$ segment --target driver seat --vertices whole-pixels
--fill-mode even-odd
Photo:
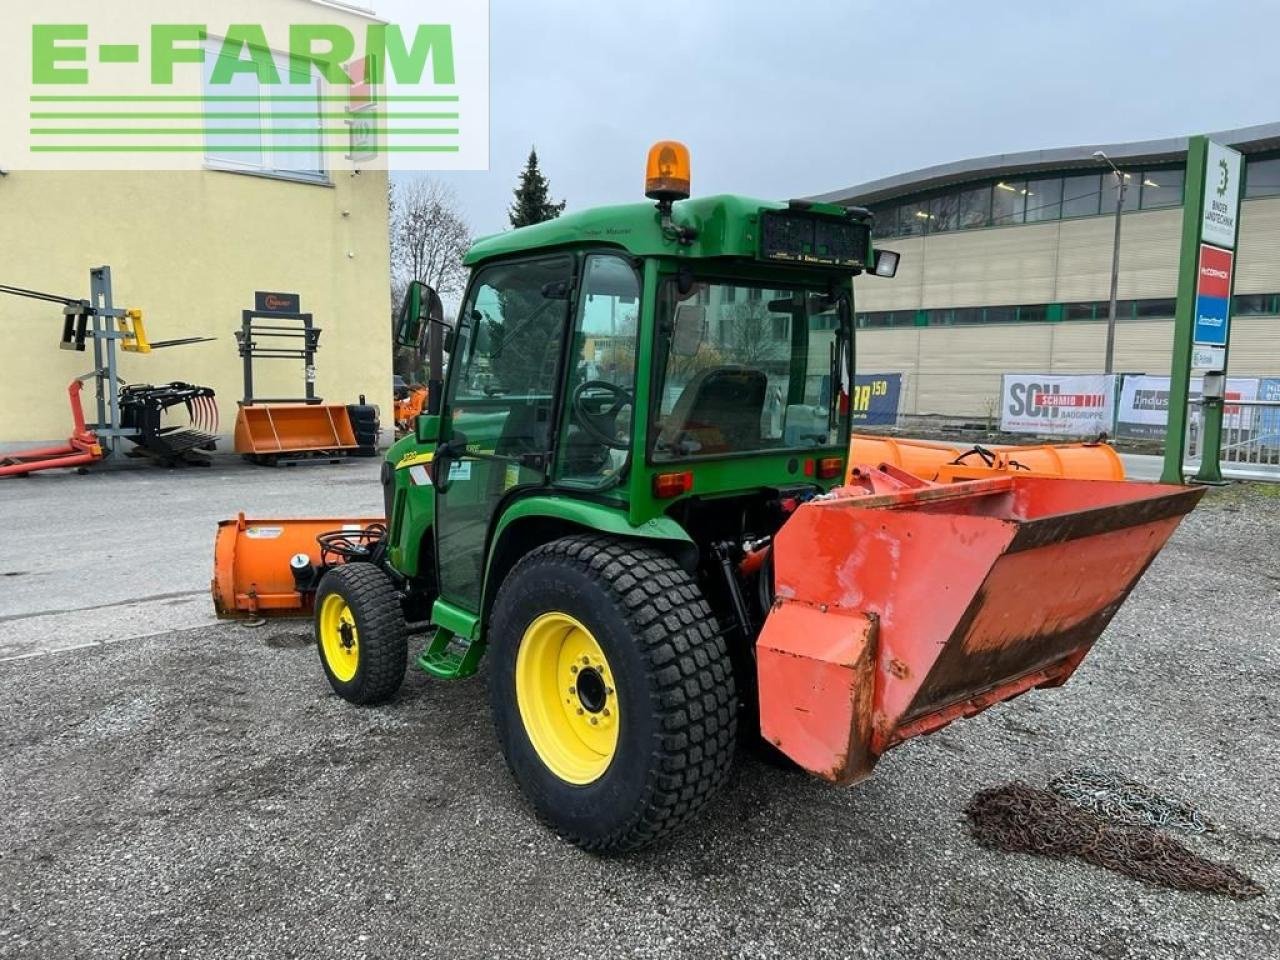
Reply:
[[[661,430],[659,442],[673,448],[687,437],[699,443],[697,453],[712,454],[758,449],[763,443],[762,421],[768,385],[766,374],[761,370],[739,365],[724,365],[701,370],[687,383]]]

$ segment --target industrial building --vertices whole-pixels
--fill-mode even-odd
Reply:
[[[11,169],[0,172],[0,283],[84,299],[90,296],[90,268],[111,266],[115,306],[140,308],[151,341],[214,336],[214,341],[120,355],[120,376],[129,383],[188,381],[212,387],[217,393],[222,437],[230,434],[242,392],[242,364],[235,335],[258,290],[296,294],[322,332],[314,371],[316,395],[331,403],[354,403],[360,394],[382,407],[384,432],[390,427],[392,364],[390,318],[388,175],[384,164],[352,161],[347,152],[324,147],[310,119],[293,131],[276,121],[264,95],[260,150],[244,151],[245,135],[237,134],[238,153],[224,149],[228,136],[208,135],[199,169],[161,172],[150,170],[55,171]],[[93,353],[59,350],[63,318],[59,304],[0,295],[0,445],[65,438],[71,430],[67,383],[94,367]],[[374,19],[363,11],[307,0],[238,1],[226,16],[267,25],[269,36],[288,36],[288,23],[336,22],[359,32]],[[254,391],[261,397],[297,397],[303,393],[304,368],[297,359],[258,364]],[[290,100],[288,110],[322,115],[328,84],[318,80],[309,88],[316,101]],[[203,92],[196,72],[191,88],[174,87],[180,93],[208,93],[208,58]],[[94,383],[86,387],[82,406],[92,421]],[[251,81],[240,79],[235,93],[257,92]],[[281,66],[288,54],[271,51]],[[312,142],[314,154],[298,148]],[[339,119],[327,128],[344,130]]]
[[[1169,374],[1177,277],[1187,137],[1041,150],[951,162],[848,187],[813,198],[874,211],[876,244],[902,253],[902,264],[896,280],[865,278],[856,283],[859,372],[903,373],[902,414],[991,416],[1001,396],[1001,373],[1098,373],[1103,371],[1115,225],[1116,177],[1095,152],[1101,149],[1126,176],[1121,230],[1115,372]],[[1229,365],[1232,376],[1280,376],[1280,122],[1209,134],[1245,154],[1245,200],[1242,206]]]

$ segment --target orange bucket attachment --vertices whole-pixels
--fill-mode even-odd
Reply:
[[[899,469],[855,469],[856,484],[799,506],[774,541],[776,599],[756,643],[762,735],[807,770],[833,781],[850,782],[867,776],[884,750],[1031,689],[1061,684],[1073,672],[1203,490],[1155,484],[1073,480],[1008,475],[942,485],[922,481]]]
[[[297,555],[305,555],[313,568],[321,565],[320,547],[316,539],[320,534],[342,529],[356,532],[376,523],[384,523],[383,518],[325,518],[248,520],[242,512],[235,520],[220,521],[215,541],[214,570],[211,591],[216,613],[219,618],[279,616],[309,616],[312,596],[298,590],[290,561]]]
[[[346,406],[333,404],[253,404],[239,407],[234,434],[234,448],[237,453],[261,456],[306,452],[327,451],[354,448],[358,446]]]
[[[1000,445],[976,447],[930,441],[869,435],[855,435],[851,440],[849,462],[851,471],[856,464],[889,464],[925,480],[940,482],[996,476],[1005,473],[1097,480],[1125,480],[1124,464],[1113,448],[1106,443],[1075,443],[1020,446]]]

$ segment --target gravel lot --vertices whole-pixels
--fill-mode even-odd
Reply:
[[[624,860],[600,860],[563,845],[534,823],[509,778],[490,730],[481,678],[448,686],[411,671],[399,700],[378,710],[351,708],[329,693],[304,624],[202,626],[108,645],[0,662],[0,957],[372,958],[377,957],[940,957],[1275,958],[1280,943],[1280,498],[1238,487],[1212,492],[1152,568],[1095,651],[1065,689],[1035,693],[897,749],[862,786],[841,790],[744,758],[726,792],[696,825],[663,847]],[[1190,846],[1254,875],[1270,892],[1251,902],[1155,889],[1084,864],[989,852],[968,839],[961,812],[974,790],[1019,777],[1036,784],[1082,763],[1114,770],[1195,803],[1221,826]],[[165,542],[174,563],[207,570],[212,531],[203,520],[197,534]],[[5,580],[0,581],[0,626],[13,627],[52,607],[22,593],[20,610],[4,610]],[[59,575],[59,558],[37,551],[23,567]],[[296,503],[324,477],[297,474]],[[92,606],[94,583],[78,599]]]

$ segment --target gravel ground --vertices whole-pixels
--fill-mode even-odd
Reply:
[[[222,625],[0,664],[0,956],[22,958],[117,957],[298,958],[345,957],[942,957],[1273,958],[1280,955],[1280,616],[1280,498],[1237,487],[1212,494],[1186,522],[1066,689],[1032,694],[890,752],[867,783],[841,790],[744,758],[725,793],[696,825],[662,847],[625,859],[606,861],[566,847],[534,823],[507,774],[488,725],[481,678],[448,686],[411,672],[401,697],[383,709],[352,709],[329,692],[303,625]],[[1082,763],[1112,769],[1194,803],[1221,825],[1216,833],[1187,842],[1200,853],[1235,864],[1269,889],[1249,902],[1154,888],[1081,863],[990,852],[968,839],[961,812],[975,790],[1019,777],[1037,784]]]

